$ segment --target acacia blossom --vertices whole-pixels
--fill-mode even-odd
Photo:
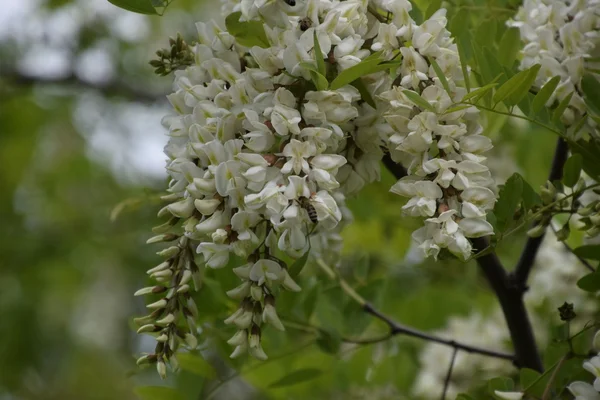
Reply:
[[[471,254],[470,238],[493,234],[485,215],[495,202],[488,169],[481,164],[492,142],[483,136],[476,109],[450,109],[467,91],[460,87],[462,76],[458,54],[446,27],[445,9],[418,25],[408,16],[412,5],[404,0],[311,0],[299,2],[241,0],[224,2],[222,21],[197,24],[198,42],[189,48],[195,63],[175,72],[174,93],[167,97],[176,113],[162,119],[170,138],[165,150],[170,181],[165,206],[158,215],[171,217],[150,242],[178,242],[164,254],[168,261],[150,274],[162,284],[141,294],[170,289],[165,297],[151,304],[155,312],[144,319],[144,332],[155,333],[163,345],[139,362],[156,362],[160,375],[164,376],[167,361],[176,368],[174,353],[183,337],[195,346],[197,308],[188,292],[190,278],[200,286],[203,268],[224,268],[235,258],[243,261],[232,270],[241,283],[226,293],[240,305],[224,322],[238,330],[228,342],[235,348],[231,358],[247,353],[259,359],[267,359],[260,340],[265,323],[283,331],[275,303],[281,290],[300,291],[288,269],[288,263],[305,255],[310,250],[329,258],[340,245],[339,228],[352,219],[344,205],[346,196],[353,195],[380,176],[380,162],[385,152],[407,167],[410,175],[397,183],[391,191],[411,198],[403,210],[409,215],[429,218],[414,235],[425,254],[436,256],[444,249],[464,259]],[[361,90],[349,83],[335,89],[314,82],[315,70],[324,68],[323,78],[329,83],[342,72],[369,57],[389,64],[388,70],[363,75]],[[260,22],[264,32],[259,45],[249,44],[223,28],[225,17],[237,23]],[[389,22],[381,22],[368,10],[371,5],[390,12]],[[433,69],[432,60],[436,61],[445,76],[444,85]],[[405,94],[406,89],[421,97],[426,106]],[[368,90],[375,103],[368,101],[360,91]],[[183,318],[189,322],[185,332],[178,323]]]

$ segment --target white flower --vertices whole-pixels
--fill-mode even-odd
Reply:
[[[220,244],[209,242],[203,242],[198,245],[197,252],[202,253],[207,266],[213,268],[219,268],[223,267],[228,264],[229,258],[230,246],[225,244]]]
[[[509,400],[519,400],[523,399],[524,393],[522,392],[511,392],[501,391],[495,390],[494,393],[496,396],[502,398],[500,399]]]
[[[274,261],[270,260],[262,259],[254,263],[250,269],[249,274],[249,279],[255,282],[260,285],[265,283],[269,285],[273,282],[277,282],[282,281],[285,276],[282,269],[280,265]]]
[[[576,381],[567,386],[568,390],[575,396],[575,400],[600,400],[600,394],[595,390],[593,386],[588,383],[580,381]]]
[[[309,141],[302,142],[296,139],[292,139],[283,149],[282,155],[288,158],[288,160],[281,169],[281,173],[288,174],[293,171],[297,175],[302,171],[307,174],[310,172],[310,167],[308,162],[306,159],[315,155],[316,151],[315,145]]]
[[[430,181],[426,181],[416,180],[412,177],[406,177],[399,180],[389,191],[407,197],[411,197],[407,204],[401,208],[409,215],[412,216],[433,216],[437,208],[437,200],[443,198],[443,193],[439,186],[435,183]]]
[[[592,373],[596,378],[593,384],[593,386],[596,391],[600,391],[600,356],[596,356],[588,360],[583,363],[583,368]]]

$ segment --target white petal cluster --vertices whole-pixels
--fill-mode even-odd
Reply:
[[[563,116],[564,121],[568,126],[579,121],[586,108],[582,97],[581,80],[586,68],[598,68],[588,59],[597,56],[595,49],[600,39],[600,2],[593,0],[525,0],[513,20],[508,22],[509,26],[518,27],[524,44],[521,68],[526,69],[536,64],[541,65],[535,84],[539,89],[549,80],[555,76],[560,76],[560,83],[555,92],[548,101],[549,106],[573,93],[568,108]]]
[[[483,130],[478,121],[478,111],[474,108],[454,107],[468,92],[459,85],[463,78],[457,48],[446,29],[445,9],[439,10],[420,26],[408,17],[409,3],[399,2],[384,2],[383,7],[391,11],[403,4],[402,12],[396,15],[390,24],[380,24],[372,49],[399,53],[403,59],[399,69],[398,85],[380,94],[380,98],[386,108],[383,116],[389,127],[385,140],[393,159],[405,165],[409,173],[392,187],[391,192],[410,198],[402,210],[409,216],[426,217],[425,226],[414,232],[413,237],[426,255],[436,257],[443,248],[464,260],[470,256],[473,247],[467,238],[475,238],[493,234],[493,228],[486,220],[486,212],[494,207],[495,195],[491,189],[493,182],[488,168],[481,163],[485,160],[483,153],[492,148],[491,140],[481,134]],[[432,62],[437,63],[445,81],[439,79]]]
[[[410,176],[396,183],[391,191],[411,198],[404,208],[408,215],[428,218],[423,228],[414,233],[425,253],[436,257],[443,248],[464,259],[472,253],[469,239],[493,233],[485,215],[495,202],[489,170],[481,164],[492,142],[481,134],[476,109],[449,109],[465,95],[457,50],[446,28],[445,10],[440,10],[419,26],[408,16],[412,6],[407,0],[317,0],[295,1],[271,0],[223,1],[224,20],[265,29],[258,46],[247,44],[253,33],[227,32],[223,23],[197,24],[198,42],[189,48],[196,61],[184,70],[175,71],[174,93],[168,96],[176,114],[163,119],[171,140],[165,148],[169,178],[169,203],[158,215],[171,217],[164,231],[186,241],[186,251],[195,250],[205,267],[224,268],[234,256],[242,260],[233,271],[240,279],[240,285],[226,293],[241,305],[226,321],[239,330],[228,342],[235,347],[232,357],[248,352],[259,359],[267,358],[260,344],[261,330],[265,323],[284,329],[275,309],[275,299],[281,289],[293,291],[301,290],[289,273],[284,258],[298,259],[313,247],[322,257],[340,248],[339,228],[350,220],[343,200],[380,177],[379,163],[386,152],[409,169]],[[394,66],[362,77],[361,84],[330,85],[342,72],[368,59]],[[317,69],[326,81],[325,86],[314,80]],[[431,61],[435,61],[445,78],[438,78]],[[422,102],[404,94],[410,89]],[[376,104],[365,97],[365,89]]]
[[[577,381],[573,382],[566,388],[575,396],[575,400],[600,400],[600,356],[597,355],[583,362],[583,368],[587,371],[594,375],[595,379],[592,384],[581,381]],[[600,330],[595,334],[593,342],[595,352],[599,351],[600,337]]]
[[[573,291],[576,281],[588,272],[571,253],[566,251],[563,244],[549,231],[544,239],[531,275],[529,289],[525,296],[525,302],[531,313],[532,325],[540,346],[547,345],[549,327],[560,321],[556,320],[548,321],[548,314],[555,313],[557,308],[565,302],[576,304],[578,317],[577,321],[586,321],[594,317],[598,309],[597,299],[581,291]],[[498,307],[489,314],[483,315],[479,312],[475,312],[465,317],[452,317],[445,328],[438,333],[446,338],[459,338],[464,342],[486,348],[497,349],[501,351],[510,351],[510,337],[501,311]],[[413,388],[414,394],[425,398],[437,398],[442,391],[452,353],[452,347],[431,343],[425,346],[420,354],[421,367]],[[448,393],[449,399],[459,393],[468,391],[472,382],[473,370],[481,371],[482,378],[487,379],[504,374],[510,374],[514,367],[509,362],[459,351],[456,358]],[[518,398],[516,393],[506,393],[504,399]],[[583,327],[572,325],[573,332]]]

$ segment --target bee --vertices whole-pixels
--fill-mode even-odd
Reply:
[[[307,198],[303,196],[297,199],[299,206],[306,210],[310,220],[312,223],[316,224],[318,223],[318,219],[316,210],[312,204],[310,203],[310,199]]]
[[[300,28],[303,32],[307,30],[311,27],[312,23],[312,20],[309,18],[307,17],[300,20],[299,23]]]
[[[296,5],[296,0],[283,0],[284,2],[290,6],[292,6],[292,7]]]

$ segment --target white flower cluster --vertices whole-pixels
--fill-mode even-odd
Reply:
[[[556,312],[557,308],[566,301],[575,305],[579,321],[586,321],[594,316],[598,309],[597,300],[584,292],[572,290],[577,280],[587,273],[585,267],[549,232],[544,239],[530,278],[530,287],[525,296],[525,302],[531,313],[531,320],[534,331],[540,345],[544,346],[547,342],[550,325],[560,322],[556,320],[548,321],[548,315]],[[475,312],[468,316],[451,318],[447,326],[438,333],[449,338],[458,338],[462,341],[482,347],[510,351],[510,336],[501,311],[498,307],[488,315],[482,316],[480,312]],[[413,388],[414,394],[425,398],[437,398],[442,391],[448,368],[452,355],[452,348],[432,343],[424,347],[420,355],[421,367]],[[510,362],[463,352],[459,352],[456,357],[447,397],[452,398],[460,392],[467,392],[472,382],[473,371],[481,371],[483,379],[510,373],[514,369]],[[580,328],[572,324],[574,330]]]
[[[223,8],[228,24],[240,24],[229,32],[215,23],[198,23],[198,44],[182,47],[193,54],[194,64],[175,72],[175,92],[168,97],[177,114],[163,119],[171,137],[164,151],[168,157],[170,203],[158,215],[171,216],[162,235],[152,241],[181,240],[178,248],[190,266],[194,251],[201,254],[205,266],[218,269],[228,264],[231,253],[245,261],[233,270],[242,283],[226,294],[240,302],[240,308],[225,321],[239,329],[229,342],[235,347],[232,358],[247,352],[260,359],[267,358],[259,342],[264,322],[283,330],[275,309],[275,298],[281,288],[292,291],[301,290],[289,273],[284,258],[299,259],[311,248],[310,235],[314,233],[316,251],[339,249],[339,227],[350,219],[344,209],[344,196],[357,193],[364,185],[379,178],[379,163],[386,151],[409,168],[410,176],[398,182],[391,191],[412,198],[404,208],[409,215],[429,217],[425,227],[414,233],[425,253],[436,257],[443,248],[465,259],[472,253],[468,238],[492,234],[492,228],[484,216],[494,203],[490,173],[481,163],[486,158],[480,155],[491,147],[490,140],[482,136],[475,108],[450,109],[467,92],[456,84],[463,79],[457,51],[446,29],[445,10],[441,10],[419,26],[408,15],[412,5],[405,0],[319,0],[295,1],[271,0],[224,1]],[[330,84],[343,72],[365,61],[374,65],[382,63],[387,67],[332,90]],[[177,288],[188,267],[170,268],[171,287]],[[155,305],[161,309],[181,310],[166,298]],[[181,315],[174,313],[171,321],[164,321],[167,327],[175,327]],[[160,356],[168,360],[172,348]],[[433,62],[444,77],[437,77]]]
[[[561,101],[572,93],[568,108],[563,116],[564,121],[568,126],[578,122],[587,110],[582,97],[581,81],[586,68],[596,68],[589,59],[595,56],[595,49],[600,37],[600,3],[596,0],[525,0],[514,19],[508,22],[509,26],[519,28],[521,38],[525,45],[522,52],[521,68],[526,69],[536,64],[541,65],[535,84],[539,90],[547,81],[556,76],[560,76],[560,83],[546,105],[551,106],[555,101]]]
[[[443,248],[464,259],[470,256],[473,247],[467,239],[493,235],[493,228],[486,220],[486,212],[493,208],[496,198],[490,188],[494,183],[488,168],[481,163],[486,159],[482,154],[492,147],[491,141],[481,134],[483,130],[478,121],[478,109],[452,106],[460,102],[467,91],[458,85],[464,79],[456,46],[445,27],[447,23],[444,8],[438,11],[420,26],[415,24],[408,15],[411,5],[407,2],[389,1],[382,4],[383,9],[394,12],[394,19],[389,24],[381,23],[372,50],[399,51],[402,57],[397,85],[379,95],[386,105],[384,117],[389,129],[386,140],[392,158],[406,166],[409,174],[394,185],[390,191],[409,198],[403,209],[407,215],[427,217],[425,226],[414,232],[413,237],[427,256],[437,257]],[[443,74],[442,80],[435,71],[434,62]]]

